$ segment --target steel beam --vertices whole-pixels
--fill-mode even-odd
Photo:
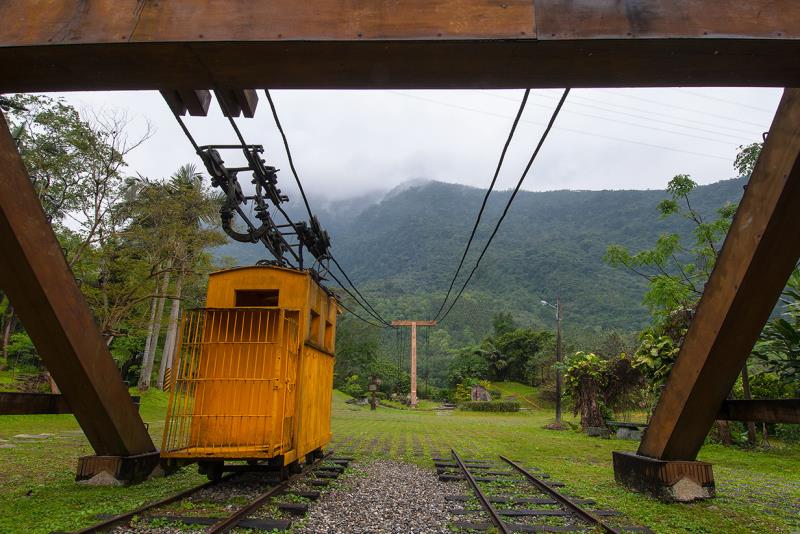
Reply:
[[[690,326],[679,354],[638,450],[639,455],[662,460],[694,460],[723,403],[732,387],[800,256],[800,102],[800,89],[786,89],[779,105],[767,139]]]
[[[771,423],[800,424],[800,399],[769,399],[747,400],[726,400],[717,415],[716,419],[748,422]]]
[[[44,414],[69,414],[73,413],[62,394],[44,393],[10,392],[0,392],[0,415],[21,415]],[[138,409],[140,402],[140,397],[136,396],[130,397],[135,405]]]
[[[4,117],[0,113],[0,258],[0,286],[7,294],[39,353],[97,454],[125,456],[154,452],[155,448],[126,388],[63,255],[59,243],[46,219],[10,133]]]
[[[188,90],[175,89],[171,90],[161,90],[161,93],[171,110],[177,116],[184,116],[187,112],[192,116],[206,116],[210,107],[211,99],[211,93],[207,90]]]
[[[800,86],[800,3],[795,0],[751,0],[742,3],[725,0],[507,0],[500,2],[489,0],[240,0],[144,2],[140,0],[5,0],[0,7],[0,61],[4,66],[0,92],[77,90],[207,88],[379,88],[671,86],[735,85],[742,86]]]

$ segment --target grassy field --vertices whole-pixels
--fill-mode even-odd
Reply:
[[[362,458],[393,457],[430,467],[430,456],[447,454],[451,446],[467,457],[504,454],[549,472],[554,479],[566,482],[568,492],[598,500],[598,507],[618,509],[630,519],[660,532],[800,532],[800,448],[780,446],[765,452],[751,452],[710,445],[701,450],[700,459],[713,462],[719,497],[712,501],[685,505],[667,505],[627,491],[614,484],[611,463],[611,450],[635,450],[635,442],[589,438],[572,431],[554,432],[541,428],[550,421],[549,411],[537,410],[505,415],[380,408],[376,411],[344,403],[347,397],[335,391],[333,418],[334,446],[338,451],[351,452]],[[176,475],[124,488],[84,487],[73,482],[76,457],[92,452],[71,415],[61,416],[0,416],[0,445],[14,445],[0,450],[0,532],[42,533],[57,530],[70,530],[91,524],[95,514],[121,512],[203,480],[192,467]],[[149,392],[144,396],[141,412],[155,440],[159,443],[167,397],[161,392]],[[14,438],[15,434],[54,434],[43,439]],[[530,391],[511,385],[508,394],[533,395]]]

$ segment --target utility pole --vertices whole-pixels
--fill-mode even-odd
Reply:
[[[556,307],[557,323],[556,348],[556,358],[557,362],[556,373],[556,424],[560,426],[561,424],[561,414],[562,384],[562,373],[561,366],[563,361],[562,340],[562,309],[560,299],[557,299]]]
[[[556,404],[556,425],[561,427],[561,418],[562,376],[561,365],[563,361],[562,340],[562,313],[563,311],[560,298],[556,298],[556,305],[551,304],[545,300],[541,300],[541,304],[555,309],[556,313],[556,371],[555,382]]]
[[[411,329],[411,340],[410,357],[411,361],[410,380],[411,384],[410,399],[410,403],[411,407],[417,407],[417,358],[416,349],[417,345],[416,340],[417,330],[417,326],[426,327],[431,327],[437,325],[436,321],[423,321],[401,320],[396,320],[391,323],[393,327],[402,327],[409,326]]]

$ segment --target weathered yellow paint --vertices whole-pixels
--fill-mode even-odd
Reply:
[[[268,266],[253,266],[220,271],[210,274],[205,309],[188,311],[183,320],[161,455],[168,458],[218,459],[260,459],[283,456],[284,463],[289,463],[327,444],[330,439],[330,419],[337,305],[334,298],[319,286],[307,272]]]

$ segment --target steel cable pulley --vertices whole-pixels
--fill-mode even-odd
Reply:
[[[281,205],[289,200],[278,188],[277,168],[267,165],[261,156],[264,152],[263,146],[247,144],[241,132],[222,101],[221,106],[240,142],[238,145],[209,145],[199,146],[178,113],[174,115],[178,123],[204,164],[211,177],[212,186],[221,188],[226,199],[220,210],[222,227],[226,234],[236,241],[253,243],[261,242],[270,252],[276,260],[263,260],[257,263],[296,267],[284,257],[287,253],[293,257],[299,269],[303,269],[303,249],[308,250],[315,260],[312,266],[313,276],[320,282],[324,279],[322,270],[335,280],[354,301],[381,324],[374,323],[351,310],[339,299],[340,305],[357,318],[373,326],[384,328],[390,326],[360,292],[331,252],[330,236],[312,213],[301,182],[294,166],[289,146],[270,95],[266,92],[276,123],[283,139],[292,172],[296,180],[309,215],[309,222],[294,223]],[[244,167],[226,167],[219,150],[241,150],[247,163]],[[255,194],[251,196],[245,195],[238,180],[238,173],[251,171]],[[331,260],[357,294],[357,296],[350,292],[330,270]],[[268,202],[273,204],[287,224],[277,224],[269,212]],[[253,201],[253,211],[260,224],[255,225],[242,208]],[[237,231],[233,226],[233,220],[237,214],[248,228],[246,232]],[[290,243],[286,236],[295,236],[297,243]],[[322,260],[328,260],[327,267]]]

